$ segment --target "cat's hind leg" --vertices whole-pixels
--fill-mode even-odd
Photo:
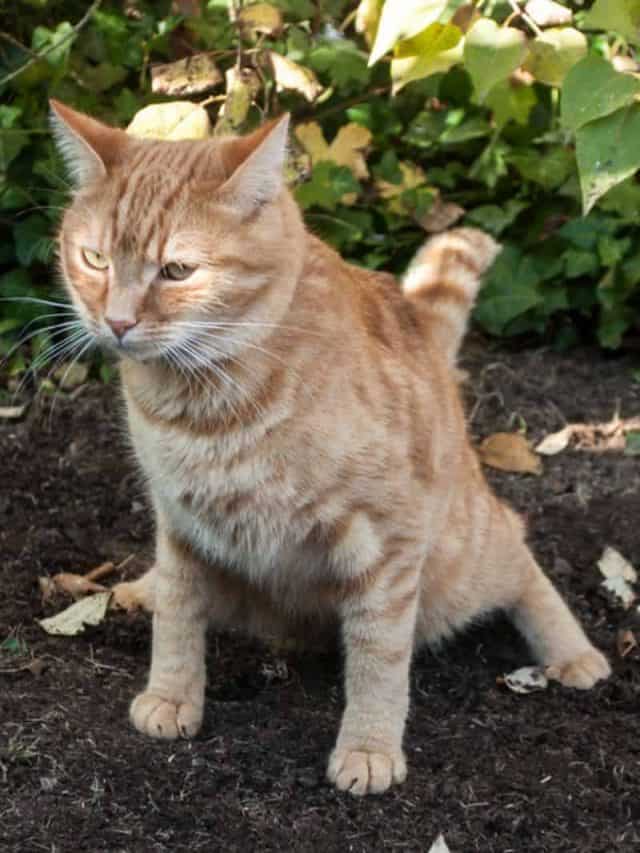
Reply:
[[[527,564],[523,572],[523,580],[519,596],[508,612],[517,629],[523,634],[537,659],[549,669],[549,674],[566,686],[582,689],[590,689],[598,681],[610,676],[610,667],[604,655],[592,646],[581,627],[551,582],[544,574],[523,542],[521,560]]]

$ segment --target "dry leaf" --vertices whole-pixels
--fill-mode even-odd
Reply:
[[[137,112],[127,129],[128,134],[141,138],[151,138],[172,140],[187,139],[199,139],[206,138],[210,132],[210,123],[207,111],[202,107],[187,101],[175,101],[170,103],[150,105]]]
[[[257,75],[250,69],[239,69],[231,66],[226,73],[226,96],[225,101],[220,111],[215,130],[216,134],[226,134],[235,131],[242,125],[246,118],[256,93],[256,85]]]
[[[55,370],[53,376],[61,389],[66,390],[70,390],[76,388],[86,382],[89,371],[88,365],[80,362],[73,362],[69,364],[64,364]]]
[[[480,17],[480,13],[474,3],[466,3],[458,7],[451,19],[451,23],[457,26],[464,33],[466,33]]]
[[[199,53],[171,63],[159,64],[152,67],[151,72],[152,92],[171,96],[177,96],[201,94],[209,91],[222,82],[223,77],[209,53]]]
[[[497,469],[510,472],[527,473],[538,475],[542,474],[542,463],[539,457],[532,452],[525,437],[518,433],[496,433],[486,438],[481,444],[478,451],[481,460],[484,464]]]
[[[548,679],[541,667],[529,666],[520,668],[506,675],[498,681],[505,684],[511,691],[521,694],[527,694],[546,689],[548,685]]]
[[[570,425],[559,431],[548,435],[534,448],[536,452],[543,455],[555,455],[565,450],[569,443],[572,435],[572,429]]]
[[[406,191],[426,184],[426,177],[424,171],[418,166],[408,161],[400,161],[398,164],[402,177],[401,181],[397,183],[388,182],[381,179],[376,182],[376,188],[380,196],[385,199],[394,199]],[[404,207],[398,198],[398,206],[393,203],[389,205],[390,209],[400,213],[405,212]]]
[[[602,557],[598,562],[598,566],[605,580],[600,583],[602,587],[619,599],[625,609],[629,608],[637,597],[631,585],[637,582],[637,573],[633,566],[614,548],[607,546],[604,550]]]
[[[274,51],[268,51],[267,53],[275,80],[277,91],[288,90],[296,91],[303,95],[311,103],[322,91],[322,86],[313,71],[298,64]]]
[[[37,621],[49,635],[74,636],[84,631],[85,625],[98,625],[104,620],[112,593],[108,591],[98,593],[79,600],[54,616]]]
[[[552,27],[561,26],[572,22],[573,16],[572,10],[551,0],[529,0],[525,7],[525,11],[539,27]]]
[[[23,415],[26,410],[26,404],[18,406],[0,407],[0,419],[19,419]]]
[[[638,645],[638,642],[633,632],[629,629],[618,629],[616,640],[616,645],[619,656],[623,658],[630,654]]]
[[[429,210],[418,222],[427,233],[439,233],[446,230],[456,223],[465,213],[465,209],[456,203],[443,201],[440,195],[438,195]]]
[[[299,125],[295,131],[295,136],[309,154],[313,165],[319,162],[329,160],[339,165],[346,166],[350,168],[358,178],[363,179],[369,177],[365,159],[365,152],[371,140],[371,133],[367,128],[355,123],[349,123],[341,127],[331,145],[327,144],[320,126],[315,121]]]
[[[245,6],[240,10],[237,16],[237,22],[242,30],[253,35],[259,33],[272,36],[280,32],[283,23],[282,14],[278,8],[268,3],[256,3],[251,5]]]
[[[429,849],[428,853],[450,853],[450,850],[445,841],[444,837],[441,833]]]

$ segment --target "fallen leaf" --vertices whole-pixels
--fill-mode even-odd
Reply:
[[[236,19],[241,29],[246,33],[254,35],[258,33],[273,36],[280,32],[282,28],[283,20],[281,11],[276,7],[267,3],[256,3],[243,7],[239,12]]]
[[[222,82],[223,77],[209,53],[200,53],[169,63],[158,64],[151,68],[152,92],[172,96],[176,96],[202,94],[209,91]]]
[[[98,625],[104,620],[112,593],[108,591],[98,593],[79,600],[54,616],[37,621],[49,635],[74,636],[84,631],[85,625]]]
[[[547,435],[535,448],[535,452],[544,455],[555,455],[565,450],[569,443],[572,435],[572,428],[568,426],[557,432]]]
[[[519,694],[527,694],[546,689],[548,685],[548,679],[545,673],[540,667],[532,666],[520,668],[510,673],[505,675],[500,679],[500,683],[504,683],[510,690]]]
[[[84,576],[78,574],[65,572],[54,575],[51,580],[57,589],[62,592],[70,595],[74,598],[79,598],[94,593],[105,591],[105,587]]]
[[[619,656],[623,658],[632,652],[638,645],[635,635],[630,629],[618,629],[616,640],[616,645]]]
[[[422,228],[428,233],[439,233],[446,230],[456,223],[465,213],[465,209],[456,203],[443,201],[439,194],[435,199],[429,211],[418,221]]]
[[[571,23],[573,16],[572,10],[551,0],[529,0],[525,6],[525,13],[540,27],[553,27]]]
[[[440,834],[436,839],[429,849],[428,853],[450,853],[450,850],[442,834]]]
[[[490,467],[509,472],[538,474],[542,473],[542,460],[532,452],[525,437],[519,433],[496,433],[487,437],[481,444],[478,450],[481,461]]]
[[[267,54],[276,84],[277,91],[289,90],[298,92],[311,102],[319,95],[323,88],[313,71],[298,64],[274,51],[268,51]]]
[[[199,139],[206,138],[210,132],[210,123],[207,111],[202,107],[188,101],[175,101],[168,103],[148,105],[136,114],[127,128],[129,134],[139,138],[151,138],[172,140],[187,139]]]
[[[16,406],[0,407],[0,418],[5,419],[19,419],[23,415],[26,410],[26,404]]]
[[[64,364],[55,370],[53,376],[61,389],[66,390],[71,390],[83,384],[87,379],[89,371],[89,365],[79,362],[73,362],[70,364]]]
[[[598,562],[598,566],[605,580],[601,582],[601,586],[616,597],[622,604],[625,609],[629,608],[636,598],[636,594],[631,586],[636,582],[638,577],[635,568],[614,548],[607,546],[604,550],[602,557]]]

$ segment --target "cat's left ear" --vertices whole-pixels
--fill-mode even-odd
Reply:
[[[233,141],[228,149],[226,159],[232,173],[219,191],[226,198],[245,215],[249,215],[258,207],[275,199],[284,186],[284,168],[287,151],[287,138],[289,123],[289,113],[284,116],[260,128],[252,134]]]
[[[108,126],[53,99],[50,99],[51,115],[51,123],[56,143],[63,157],[74,183],[79,187],[106,176],[108,169],[117,162],[129,140],[125,132]]]

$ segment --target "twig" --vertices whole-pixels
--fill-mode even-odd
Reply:
[[[531,17],[521,8],[516,0],[508,0],[509,4],[513,10],[514,15],[521,17],[538,37],[542,35],[542,31]]]
[[[39,61],[53,51],[59,48],[71,39],[74,38],[90,19],[101,4],[102,0],[94,0],[94,1],[83,16],[63,38],[38,53],[32,54],[30,59],[21,66],[0,79],[0,86],[2,86],[19,75],[33,64]]]

